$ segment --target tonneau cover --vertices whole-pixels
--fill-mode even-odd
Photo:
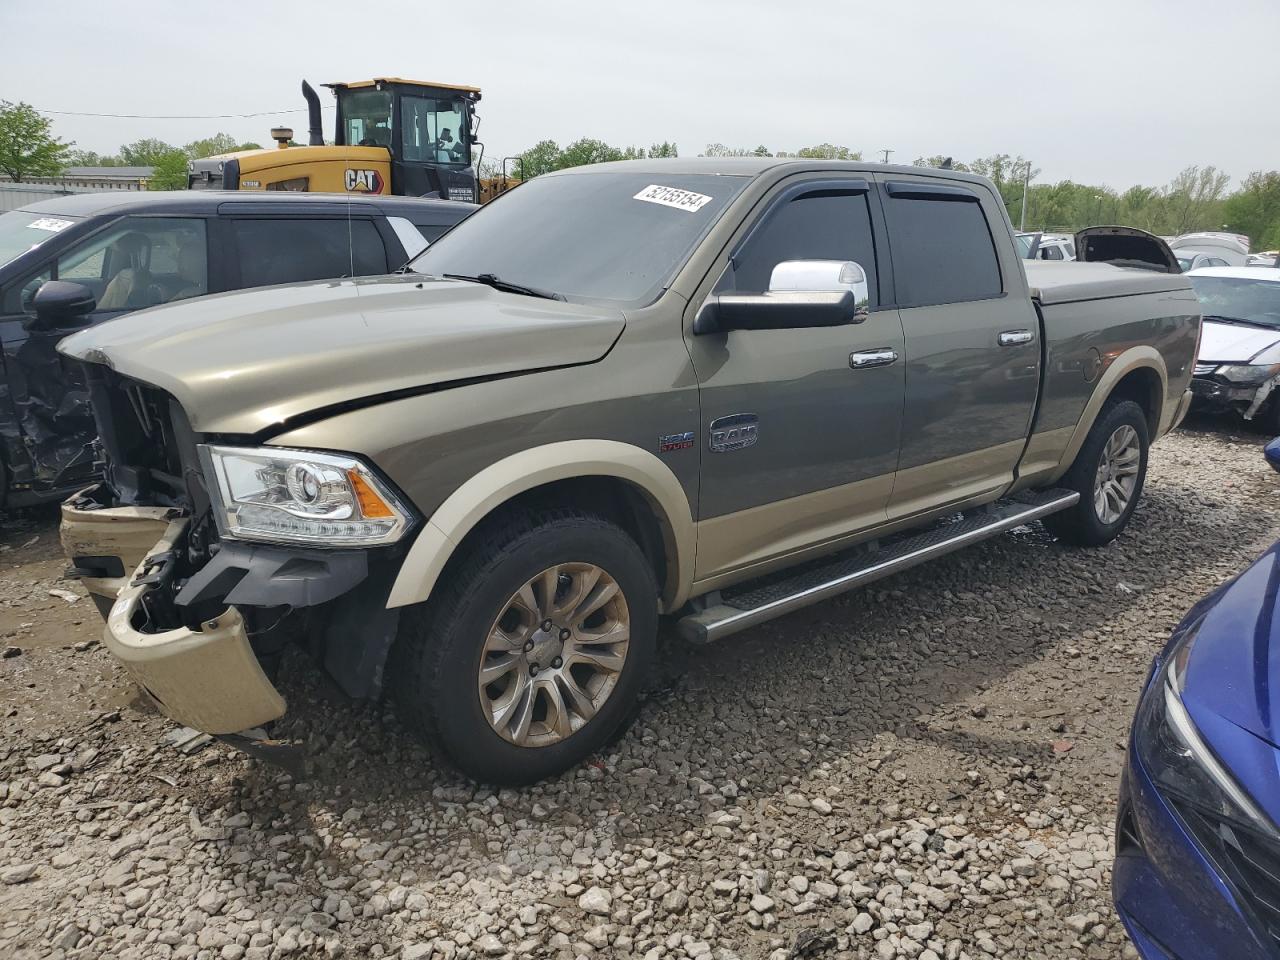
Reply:
[[[1143,269],[1117,267],[1107,263],[1026,261],[1024,265],[1032,297],[1045,305],[1172,291],[1190,290],[1190,284],[1184,275],[1177,275]]]

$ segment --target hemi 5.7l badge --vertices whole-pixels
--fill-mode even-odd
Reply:
[[[710,450],[714,452],[730,452],[744,449],[755,445],[758,439],[758,415],[745,413],[726,416],[712,421],[709,426],[709,440]]]
[[[659,452],[662,453],[691,448],[694,446],[694,435],[692,431],[685,432],[659,437]]]

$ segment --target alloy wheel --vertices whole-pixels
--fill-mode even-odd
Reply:
[[[588,724],[615,689],[626,660],[630,636],[630,618],[624,594],[616,581],[598,565],[574,562],[549,567],[525,583],[505,604],[486,636],[477,679],[481,705],[492,728],[507,741],[523,747],[542,747],[561,742]]]
[[[1137,432],[1131,425],[1123,424],[1114,431],[1105,444],[1097,468],[1094,487],[1094,510],[1099,520],[1104,524],[1113,524],[1124,514],[1133,497],[1137,484],[1141,461],[1141,447]]]

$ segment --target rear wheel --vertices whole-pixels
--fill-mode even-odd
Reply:
[[[1072,508],[1046,517],[1043,522],[1046,528],[1059,539],[1078,545],[1097,546],[1113,541],[1126,526],[1141,495],[1146,475],[1149,439],[1146,417],[1140,406],[1133,401],[1123,400],[1107,404],[1095,422],[1072,466],[1059,485],[1080,492],[1080,500]]]
[[[658,594],[654,576],[642,551],[628,535],[603,517],[567,510],[511,516],[490,525],[469,543],[429,602],[406,615],[400,638],[402,666],[396,689],[398,712],[411,729],[441,751],[461,770],[480,781],[501,784],[527,783],[564,771],[602,747],[628,718],[652,664],[657,628]]]

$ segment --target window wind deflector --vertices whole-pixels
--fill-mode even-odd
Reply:
[[[479,283],[489,286],[499,291],[552,300],[563,301],[567,300],[563,294],[505,281],[491,273],[484,273],[473,276],[445,273],[444,278]]]
[[[891,182],[885,184],[886,190],[890,197],[897,199],[914,199],[959,202],[980,202],[980,198],[970,190],[959,187],[910,182]]]

